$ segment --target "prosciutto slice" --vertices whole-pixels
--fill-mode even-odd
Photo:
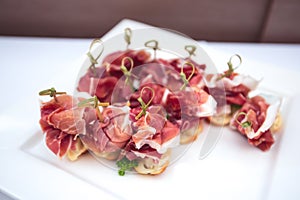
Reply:
[[[133,61],[133,68],[139,66],[143,65],[149,61],[151,55],[147,52],[144,50],[133,50],[127,49],[129,50],[115,52],[108,55],[103,59],[103,64],[106,68],[106,71],[109,76],[117,77],[115,78],[120,79],[123,75],[123,71],[122,73],[120,65],[121,66],[123,58],[128,57],[130,57]],[[130,70],[131,65],[129,60],[125,60],[124,66],[129,70]]]
[[[86,123],[86,132],[79,136],[88,149],[92,150],[96,154],[116,152],[122,149],[130,139],[132,134],[133,134],[131,126],[131,122],[129,120],[129,107],[126,106],[122,107],[108,106],[110,107],[105,108],[102,113],[104,117],[104,121],[101,123],[97,117],[95,109],[86,108],[83,117]]]
[[[226,103],[230,104],[243,105],[246,101],[248,93],[256,88],[259,82],[251,77],[235,73],[229,77],[225,77],[221,78],[222,75],[218,74],[212,75],[214,74],[209,74],[205,77],[206,83],[206,91],[212,95],[215,98],[219,105],[222,104],[224,96],[225,94],[225,97]]]
[[[160,85],[166,87],[169,82],[168,77],[169,71],[173,69],[169,66],[164,65],[161,63],[161,59],[158,60],[154,60],[153,62],[147,64],[140,67],[139,72],[137,75],[139,77],[140,81],[140,87],[147,84],[155,84]]]
[[[162,155],[167,152],[167,150],[171,148],[179,145],[180,137],[180,131],[177,125],[173,124],[165,118],[166,114],[162,106],[150,106],[147,110],[145,115],[138,119],[133,122],[133,126],[134,132],[131,139],[124,148],[119,158],[120,159],[126,156],[130,160],[141,158],[151,158],[154,162],[158,162]],[[130,111],[134,118],[139,112],[139,108],[135,108]]]
[[[264,98],[260,96],[255,96],[248,100],[242,107],[234,116],[229,125],[234,129],[238,130],[241,134],[248,138],[248,142],[253,145],[257,147],[263,151],[266,151],[270,149],[274,142],[274,139],[270,129],[274,122],[278,111],[279,106],[279,102],[275,102],[272,104],[268,104]],[[243,126],[243,123],[248,123],[248,126]]]
[[[139,66],[144,64],[150,59],[150,54],[143,50],[136,51],[132,50],[128,50],[124,51],[118,51],[111,54],[105,57],[101,66],[97,67],[93,70],[89,69],[84,76],[80,77],[79,83],[77,89],[80,92],[86,92],[92,96],[96,95],[100,101],[105,102],[111,102],[111,96],[119,79],[124,75],[121,69],[121,66],[123,58],[128,57],[132,58],[134,66],[133,67]],[[128,71],[130,69],[130,62],[127,58],[124,64]]]
[[[77,89],[80,92],[86,92],[92,96],[96,95],[101,102],[110,102],[111,100],[111,96],[115,86],[118,80],[116,77],[111,77],[113,76],[107,77],[103,77],[99,78],[95,77],[89,73],[86,73],[80,80]]]
[[[169,148],[174,147],[179,145],[179,128],[175,125],[165,119],[166,114],[159,112],[162,108],[157,106],[155,107],[150,107],[145,116],[142,117],[132,125],[136,128],[136,132],[133,136],[132,139],[135,144],[137,149],[140,149],[143,145],[147,144],[151,147],[155,149],[162,154],[166,152]]]
[[[42,103],[41,110],[41,114],[40,125],[42,130],[45,134],[46,145],[53,153],[59,157],[65,156],[68,152],[72,151],[73,155],[77,154],[74,158],[74,155],[72,158],[76,159],[79,155],[85,151],[85,147],[81,145],[81,141],[75,137],[84,132],[84,122],[81,117],[82,110],[75,107],[77,101],[71,96],[67,95],[56,96],[56,100],[52,99],[52,100],[48,102]]]
[[[195,76],[199,74],[203,74],[206,67],[206,65],[204,64],[199,64],[194,61],[190,59],[173,59],[169,61],[170,65],[173,66],[175,70],[179,73],[181,72],[182,65],[187,62],[188,62],[194,65],[195,69],[195,71],[193,75]],[[192,71],[192,67],[189,65],[187,65],[183,67],[183,71],[186,75],[188,78],[191,75]]]
[[[193,117],[185,116],[179,120],[174,121],[174,123],[176,123],[180,128],[181,133],[182,133],[193,130],[192,132],[196,132],[198,128],[201,124],[201,119],[200,119],[196,117]]]
[[[124,156],[128,159],[130,160],[134,160],[140,158],[150,158],[157,162],[158,162],[160,158],[161,160],[162,154],[158,153],[158,151],[147,144],[143,145],[140,149],[137,149],[135,143],[131,140],[130,140],[122,151],[118,159],[119,160],[123,158]]]
[[[166,102],[166,109],[168,113],[170,116],[176,118],[174,119],[179,119],[184,115],[192,117],[204,117],[209,116],[213,114],[216,106],[216,103],[214,99],[203,90],[196,87],[192,88],[189,88],[186,90],[168,94]]]
[[[121,51],[117,51],[108,55],[103,59],[103,63],[106,64],[106,63],[117,66],[120,66],[124,57],[131,57],[134,63],[134,67],[139,66],[145,63],[149,62],[151,56],[150,53],[149,53],[144,50],[135,50],[127,49],[129,50]],[[109,71],[112,76],[113,74],[120,70],[118,68],[116,71],[112,69],[113,70],[109,70]],[[130,64],[129,61],[127,62],[125,62],[125,66],[129,68]]]
[[[206,67],[205,65],[200,65],[193,61],[189,59],[174,59],[168,60],[158,59],[157,62],[161,64],[164,68],[166,76],[166,83],[163,85],[166,87],[171,91],[179,91],[183,83],[182,79],[180,75],[181,71],[188,77],[192,74],[193,70],[192,66],[188,65],[184,65],[184,63],[188,62],[194,65],[195,69],[193,74],[189,82],[190,86],[196,86],[203,89],[204,83],[203,81],[204,71]]]

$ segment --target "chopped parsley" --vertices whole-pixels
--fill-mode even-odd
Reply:
[[[126,171],[130,170],[134,167],[138,166],[138,164],[137,160],[133,160],[131,161],[129,160],[125,157],[121,159],[122,160],[117,161],[116,165],[120,168],[118,172],[118,173],[120,176],[124,176]]]

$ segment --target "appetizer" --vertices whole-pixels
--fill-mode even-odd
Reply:
[[[118,51],[110,54],[106,56],[103,60],[102,64],[98,67],[98,60],[101,55],[103,51],[104,46],[96,58],[94,58],[91,52],[92,48],[97,44],[102,44],[102,40],[96,39],[91,43],[89,51],[87,54],[90,60],[91,64],[84,76],[80,78],[77,88],[78,92],[86,92],[92,96],[96,95],[100,101],[105,102],[111,102],[111,96],[116,85],[120,78],[126,76],[127,79],[130,79],[131,72],[134,67],[142,65],[146,63],[150,60],[150,54],[144,50],[132,50],[128,48],[131,42],[131,30],[127,28],[125,31],[125,39],[127,43],[127,49],[123,51]]]
[[[207,74],[205,77],[206,87],[206,91],[211,95],[212,95],[217,102],[217,110],[215,115],[208,118],[211,123],[221,126],[228,125],[235,111],[241,107],[247,100],[249,92],[255,90],[259,82],[250,76],[237,73],[234,71],[241,65],[242,61],[240,56],[236,54],[231,57],[228,62],[228,70],[220,74]],[[238,58],[240,62],[238,66],[234,67],[232,62],[233,58]]]
[[[128,112],[126,113],[126,108],[117,108],[109,105],[109,103],[101,103],[95,95],[93,98],[85,99],[78,103],[78,107],[83,108],[82,120],[84,120],[84,131],[79,136],[83,143],[86,147],[91,152],[99,157],[105,158],[109,160],[114,160],[117,158],[121,148],[125,145],[127,141],[131,136],[132,132],[129,124],[127,124],[126,115],[128,118]]]
[[[82,143],[80,138],[76,137],[84,131],[84,123],[81,118],[82,110],[77,107],[77,101],[72,96],[68,95],[64,92],[58,92],[53,88],[49,88],[51,89],[44,90],[39,93],[41,95],[49,95],[54,98],[47,102],[42,102],[40,110],[41,114],[41,118],[39,122],[42,130],[45,135],[45,139],[47,147],[56,155],[60,158],[67,156],[71,161],[75,160],[82,154],[86,151],[85,147]]]
[[[246,101],[241,108],[236,112],[231,120],[230,127],[238,131],[248,139],[248,143],[258,148],[263,151],[266,151],[270,149],[274,142],[273,134],[277,132],[280,128],[282,124],[281,117],[279,111],[280,101],[275,101],[271,103],[267,103],[266,99],[261,96],[254,96]]]
[[[204,85],[203,78],[205,65],[198,64],[189,57],[184,59],[170,59],[158,58],[156,54],[159,49],[157,40],[151,40],[145,43],[146,47],[153,49],[153,56],[145,50],[130,50],[120,51],[107,55],[100,64],[91,59],[91,66],[79,81],[77,88],[79,92],[84,92],[97,98],[89,102],[107,102],[110,106],[86,106],[83,115],[86,131],[80,137],[85,146],[96,156],[110,160],[116,160],[120,175],[124,175],[126,170],[133,169],[141,174],[157,174],[162,173],[169,163],[172,147],[193,142],[202,130],[204,118],[212,115],[215,111],[216,102],[208,93],[203,90]],[[195,48],[189,47],[190,55],[194,55]],[[127,41],[127,49],[131,43]],[[81,106],[85,103],[80,102]]]

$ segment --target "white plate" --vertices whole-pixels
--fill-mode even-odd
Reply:
[[[16,198],[25,199],[152,199],[232,199],[266,199],[272,179],[272,174],[276,168],[278,155],[283,144],[282,140],[286,134],[286,130],[297,130],[297,121],[290,119],[295,116],[289,114],[296,104],[292,99],[299,98],[297,89],[292,87],[295,83],[299,83],[299,74],[289,71],[253,62],[244,63],[245,71],[254,76],[264,77],[261,88],[274,91],[284,97],[283,114],[285,124],[283,130],[279,134],[273,148],[268,152],[263,152],[249,145],[246,140],[237,133],[224,128],[222,137],[215,148],[207,158],[200,160],[199,156],[201,144],[205,138],[204,134],[200,135],[199,140],[192,145],[181,159],[173,164],[162,174],[158,176],[144,176],[131,174],[121,177],[114,171],[102,165],[89,155],[84,156],[76,162],[71,162],[66,159],[58,160],[45,146],[42,134],[37,124],[32,125],[32,130],[24,130],[24,136],[14,150],[0,150],[0,159],[6,163],[0,169],[13,177],[11,181],[19,180],[17,183],[6,180],[5,184],[0,185],[1,190]],[[116,26],[109,34],[115,34],[128,26],[133,27],[144,27],[145,25],[126,20]],[[56,81],[60,88],[66,88],[71,91],[75,80],[65,81],[64,76],[56,77]],[[227,55],[208,48],[209,55],[214,59]],[[71,71],[69,67],[60,73],[68,72],[70,77],[76,77],[78,66]],[[280,81],[272,77],[280,77]]]

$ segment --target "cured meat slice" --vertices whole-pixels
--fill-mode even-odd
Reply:
[[[243,105],[245,103],[248,93],[256,88],[259,82],[251,77],[238,74],[236,74],[232,77],[230,78],[226,77],[220,78],[220,74],[216,74],[214,75],[210,74],[205,77],[206,81],[206,91],[214,97],[219,104],[219,105],[223,102],[224,96],[225,95],[226,102],[229,104]]]
[[[116,77],[106,77],[100,78],[90,77],[89,74],[86,74],[80,79],[79,84],[77,90],[81,92],[86,92],[92,96],[96,95],[101,102],[110,102],[111,100],[111,96],[115,86],[118,80]]]
[[[77,102],[72,96],[66,95],[56,96],[56,99],[52,99],[51,101],[43,103],[41,107],[41,114],[40,125],[42,130],[45,134],[46,145],[53,153],[59,157],[64,157],[71,149],[74,156],[72,156],[72,160],[76,159],[80,154],[84,153],[85,149],[84,147],[79,145],[81,141],[75,138],[84,131],[84,122],[81,117],[82,110],[74,107],[73,105]]]
[[[100,156],[106,153],[113,153],[121,150],[127,143],[130,139],[132,134],[131,122],[129,120],[129,107],[126,106],[122,107],[109,106],[102,112],[104,119],[102,123],[97,117],[95,109],[86,108],[83,117],[86,123],[86,132],[80,136],[81,140],[82,140],[86,147],[96,154]]]
[[[137,149],[140,149],[143,145],[147,144],[158,151],[160,153],[165,153],[169,148],[174,147],[179,145],[179,128],[175,125],[165,119],[165,114],[161,115],[160,113],[153,112],[155,109],[149,108],[150,112],[148,111],[145,116],[142,117],[137,121],[133,124],[137,132],[133,135],[132,139],[135,144]]]
[[[144,50],[129,50],[131,49],[124,51],[119,51],[112,53],[108,55],[103,59],[103,63],[105,64],[107,63],[114,66],[120,66],[122,63],[123,58],[128,57],[132,58],[134,65],[134,67],[142,65],[150,60],[151,55],[147,52]],[[117,74],[122,75],[120,68],[109,68],[111,69],[107,71],[113,76],[114,76]],[[130,64],[129,62],[125,62],[125,66],[129,68],[128,69],[129,71]]]
[[[216,106],[216,103],[213,98],[204,91],[204,90],[194,87],[195,88],[189,88],[190,90],[181,91],[173,93],[169,93],[167,97],[166,104],[166,109],[168,113],[170,116],[176,118],[174,119],[179,119],[184,115],[190,116],[193,117],[204,117],[209,116],[213,114]]]
[[[155,162],[159,162],[161,156],[165,153],[171,148],[179,145],[180,130],[179,130],[178,126],[172,123],[166,119],[166,113],[162,106],[151,106],[147,108],[146,114],[139,118],[133,124],[134,133],[131,139],[124,148],[119,158],[120,160],[125,156],[130,160],[138,159],[143,159],[147,158],[151,159]],[[131,114],[136,116],[135,111]],[[135,108],[131,110],[139,110]]]
[[[273,136],[270,130],[276,118],[278,111],[279,105],[279,101],[272,104],[268,104],[264,98],[260,96],[255,96],[248,100],[242,107],[239,111],[237,111],[230,123],[230,126],[234,129],[238,130],[241,134],[247,137],[249,143],[257,147],[263,151],[266,151],[270,149],[274,142]]]

